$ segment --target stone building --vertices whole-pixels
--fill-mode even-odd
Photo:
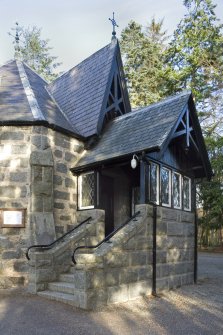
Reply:
[[[211,178],[212,172],[197,116],[191,92],[185,92],[146,107],[135,110],[131,110],[123,69],[118,41],[114,38],[112,42],[49,84],[24,63],[16,59],[0,67],[0,287],[27,286],[30,291],[52,299],[63,301],[86,309],[90,309],[117,302],[129,300],[143,294],[152,294],[196,281],[196,231],[195,208],[195,183],[202,178]]]

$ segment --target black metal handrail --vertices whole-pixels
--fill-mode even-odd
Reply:
[[[88,217],[87,219],[83,221],[72,229],[66,233],[62,236],[58,238],[58,239],[47,245],[33,245],[29,247],[28,248],[26,252],[26,257],[29,261],[30,260],[29,253],[30,249],[34,248],[38,248],[46,250],[51,249],[53,246],[54,245],[62,240],[68,235],[75,230],[85,223],[87,222],[90,223],[89,221],[93,218],[92,217]]]
[[[108,242],[110,239],[112,237],[120,230],[130,222],[131,220],[136,221],[137,221],[136,218],[140,213],[140,211],[137,212],[123,224],[115,229],[115,230],[108,235],[101,241],[96,245],[92,246],[79,246],[75,248],[72,257],[72,261],[75,265],[76,263],[74,256],[75,252],[80,249],[93,249],[98,247],[105,242]]]

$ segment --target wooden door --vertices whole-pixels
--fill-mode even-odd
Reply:
[[[100,208],[105,210],[105,236],[106,236],[114,230],[114,192],[113,179],[110,177],[105,176],[101,176],[100,181]]]

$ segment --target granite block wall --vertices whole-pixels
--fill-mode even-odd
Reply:
[[[96,249],[93,254],[80,254],[76,256],[77,262],[74,274],[74,301],[77,306],[84,309],[94,309],[99,308],[105,305],[131,300],[142,295],[146,295],[151,294],[152,288],[152,265],[151,261],[152,257],[151,228],[152,230],[151,209],[148,205],[136,206],[141,212],[136,221],[132,221],[110,239],[110,243],[105,243]]]
[[[77,223],[76,212],[76,198],[77,194],[76,185],[76,178],[72,176],[70,169],[74,164],[84,148],[83,143],[53,130],[42,126],[0,126],[0,208],[22,208],[26,209],[25,221],[25,228],[10,228],[0,227],[0,287],[8,287],[27,283],[27,276],[28,266],[25,257],[25,252],[27,247],[34,243],[48,243],[58,237],[71,228]]]
[[[160,207],[158,207],[157,210],[157,282],[157,292],[161,292],[164,290],[169,290],[187,284],[192,284],[194,280],[194,226],[194,213]]]
[[[29,208],[30,186],[30,168],[29,161],[31,150],[31,141],[32,127],[18,127],[6,126],[4,127],[0,127],[0,208],[23,208],[27,209],[27,214]],[[27,228],[7,228],[0,227],[0,288],[4,288],[19,285],[25,284],[27,280],[27,268],[24,259],[24,251],[27,245],[27,240],[28,236]],[[28,222],[28,218],[26,214],[25,219],[25,226],[27,227]]]

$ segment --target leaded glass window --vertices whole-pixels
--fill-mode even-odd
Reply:
[[[173,204],[174,208],[181,209],[182,204],[182,199],[181,191],[182,193],[181,180],[181,175],[179,173],[173,172],[173,179],[172,183],[173,191]]]
[[[183,206],[184,210],[190,211],[191,209],[191,179],[187,177],[183,177]]]
[[[171,204],[171,182],[170,184],[171,176],[171,172],[169,169],[162,167],[160,172],[161,184],[161,199],[162,205],[169,206],[170,208]]]
[[[79,176],[79,207],[80,209],[89,208],[93,208],[94,206],[94,201],[95,187],[95,183],[94,172],[88,172],[90,173],[81,174],[83,175]]]
[[[159,166],[156,164],[155,163],[151,163],[150,168],[150,201],[155,203],[158,204],[159,202]]]

